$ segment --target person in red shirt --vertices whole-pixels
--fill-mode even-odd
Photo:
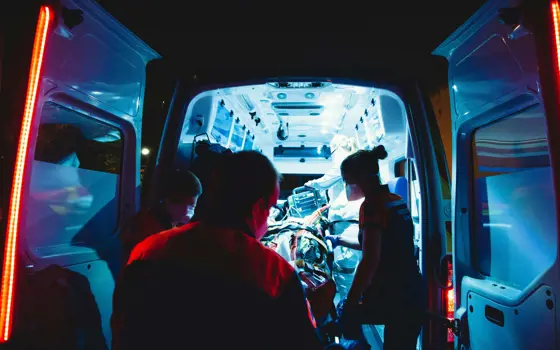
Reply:
[[[414,252],[414,228],[407,204],[401,197],[389,192],[388,187],[381,184],[379,176],[379,161],[388,157],[384,146],[380,145],[371,150],[361,150],[347,157],[341,164],[341,173],[346,185],[347,196],[350,201],[365,198],[360,208],[358,241],[353,241],[341,236],[327,236],[334,246],[344,246],[362,251],[362,258],[357,268],[351,288],[346,299],[339,305],[340,325],[346,338],[357,339],[361,337],[361,324],[371,324],[384,325],[384,349],[416,349],[416,343],[422,327],[427,303],[424,284]]]
[[[113,349],[224,349],[320,349],[324,346],[319,339],[301,283],[293,267],[276,253],[259,242],[267,230],[267,220],[271,206],[277,202],[279,193],[279,174],[267,158],[258,152],[246,151],[221,155],[212,183],[205,191],[207,202],[203,212],[196,212],[200,220],[150,236],[135,247],[115,287],[113,313],[111,322],[113,333]]]
[[[120,236],[123,248],[124,261],[127,261],[132,250],[138,243],[150,236],[177,226],[183,225],[189,222],[193,216],[197,203],[199,197],[202,193],[202,187],[198,177],[189,171],[173,171],[167,179],[164,188],[163,199],[154,206],[141,211],[134,217],[131,220]]]

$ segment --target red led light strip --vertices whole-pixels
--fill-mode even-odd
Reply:
[[[14,169],[12,190],[10,200],[10,208],[8,214],[8,223],[5,244],[5,249],[2,275],[0,317],[0,342],[5,342],[9,340],[12,330],[12,326],[14,298],[14,283],[16,267],[17,243],[18,239],[22,192],[30,134],[40,77],[49,26],[53,15],[52,10],[43,5],[40,10],[33,47],[28,86],[16,159]]]
[[[552,1],[551,4],[551,11],[553,19],[554,33],[554,37],[556,48],[556,62],[557,66],[556,69],[560,71],[560,7],[558,1]]]

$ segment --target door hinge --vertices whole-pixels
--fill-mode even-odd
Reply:
[[[447,318],[441,316],[439,317],[445,321],[443,321],[445,325],[448,329],[449,329],[457,336],[461,335],[460,334],[461,326],[461,322],[459,319],[455,319],[451,320]]]
[[[430,312],[428,312],[431,317],[431,318],[435,319],[440,322],[447,328],[451,330],[454,334],[454,335],[460,339],[462,338],[462,323],[460,319],[453,319],[451,320],[441,315]]]
[[[449,321],[450,325],[449,327],[452,331],[456,337],[461,338],[462,334],[461,333],[462,328],[461,325],[461,320],[459,319],[454,319]]]

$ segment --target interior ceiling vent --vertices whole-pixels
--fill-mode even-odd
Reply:
[[[298,102],[300,103],[292,103],[279,102],[271,104],[272,109],[280,116],[320,116],[324,110],[324,106],[312,103]]]
[[[331,85],[333,83],[327,82],[273,82],[268,84],[276,88],[294,89],[303,88],[323,88]]]

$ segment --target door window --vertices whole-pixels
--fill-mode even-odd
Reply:
[[[557,241],[554,193],[547,137],[544,109],[539,105],[525,110],[513,116],[504,118],[475,130],[473,137],[474,183],[474,211],[475,259],[480,273],[519,287],[527,286],[544,271],[553,264],[556,254]]]
[[[234,121],[230,111],[225,108],[221,103],[218,107],[214,121],[213,127],[211,133],[216,142],[224,146],[227,144],[233,122]]]
[[[246,137],[244,145],[243,150],[253,150],[253,145],[255,136],[248,133]]]
[[[240,151],[243,150],[243,142],[245,135],[246,131],[246,127],[240,124],[239,120],[236,120],[233,131],[231,141],[229,145],[229,148],[234,152]]]
[[[121,132],[115,127],[52,103],[46,103],[41,112],[39,130],[31,170],[29,201],[27,208],[25,237],[30,248],[38,256],[47,256],[68,253],[98,244],[100,239],[115,233],[118,217],[118,198],[123,150],[123,141]]]

